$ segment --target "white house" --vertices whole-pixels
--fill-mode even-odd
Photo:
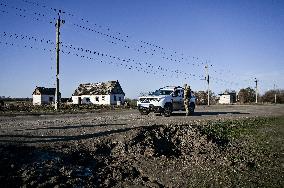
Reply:
[[[118,81],[110,81],[106,82],[92,83],[80,84],[79,86],[75,91],[72,96],[72,103],[75,104],[88,104],[109,105],[119,105],[124,103],[124,100],[125,94],[122,89]]]
[[[55,100],[55,93],[56,89],[54,88],[37,87],[36,88],[33,93],[32,98],[33,96],[33,105],[38,105],[49,104],[53,104]]]
[[[218,94],[220,95],[219,100],[219,104],[232,104],[236,102],[236,93],[234,92],[225,92],[222,94]]]

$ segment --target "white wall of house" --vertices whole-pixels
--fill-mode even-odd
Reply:
[[[79,98],[82,98],[79,96],[72,96],[72,104],[80,104]]]
[[[110,105],[110,96],[108,95],[83,95],[81,96],[72,96],[72,103],[75,104],[91,104],[106,105]]]
[[[33,95],[33,105],[41,105],[41,95]]]
[[[50,104],[54,103],[55,99],[55,96],[53,95],[33,95],[33,105],[37,105]]]
[[[117,104],[119,100],[122,105],[124,102],[124,95],[120,94],[113,94],[109,95],[88,95],[76,96],[72,96],[72,103],[75,104],[89,104],[106,105],[117,105]]]
[[[230,95],[221,95],[219,101],[220,104],[230,104],[234,101],[232,101],[232,96]]]

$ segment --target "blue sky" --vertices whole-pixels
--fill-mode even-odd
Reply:
[[[60,55],[60,88],[64,97],[70,97],[80,83],[98,82],[112,80],[119,80],[126,94],[126,97],[135,98],[142,92],[152,91],[163,86],[190,84],[193,90],[206,90],[206,82],[200,79],[205,77],[204,65],[208,62],[211,79],[210,87],[216,94],[228,89],[237,90],[248,87],[254,87],[254,78],[258,79],[261,93],[273,88],[274,83],[280,88],[284,89],[284,52],[284,1],[278,0],[235,1],[231,0],[222,1],[188,0],[171,1],[159,0],[155,1],[149,0],[86,0],[82,1],[66,0],[59,1],[53,0],[0,0],[0,63],[1,67],[0,82],[0,96],[23,97],[30,97],[36,86],[55,87],[55,19],[57,15],[56,11],[60,9],[64,11],[60,17],[66,21],[61,28],[62,51]]]

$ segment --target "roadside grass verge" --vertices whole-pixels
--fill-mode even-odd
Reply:
[[[189,185],[195,186],[232,187],[284,187],[284,116],[280,117],[260,117],[237,120],[232,120],[209,122],[205,125],[199,128],[202,133],[206,135],[208,139],[215,143],[219,146],[221,153],[222,163],[211,162],[202,165],[202,168],[197,167],[195,171],[196,178],[189,180]],[[206,172],[203,170],[205,165],[206,168]],[[202,181],[199,180],[201,177]]]
[[[268,117],[257,117],[255,118],[250,118],[235,120],[228,120],[208,121],[205,125],[199,126],[199,131],[200,129],[201,133],[207,135],[208,139],[210,139],[219,146],[225,146],[230,143],[233,139],[236,139],[245,134],[254,133],[256,133],[256,129],[259,127],[268,125],[270,123],[279,122],[284,121],[284,118]]]

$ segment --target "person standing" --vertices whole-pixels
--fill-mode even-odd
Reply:
[[[186,116],[189,116],[190,114],[189,108],[190,102],[191,93],[190,86],[189,86],[186,84],[184,84],[184,104],[186,112]]]

